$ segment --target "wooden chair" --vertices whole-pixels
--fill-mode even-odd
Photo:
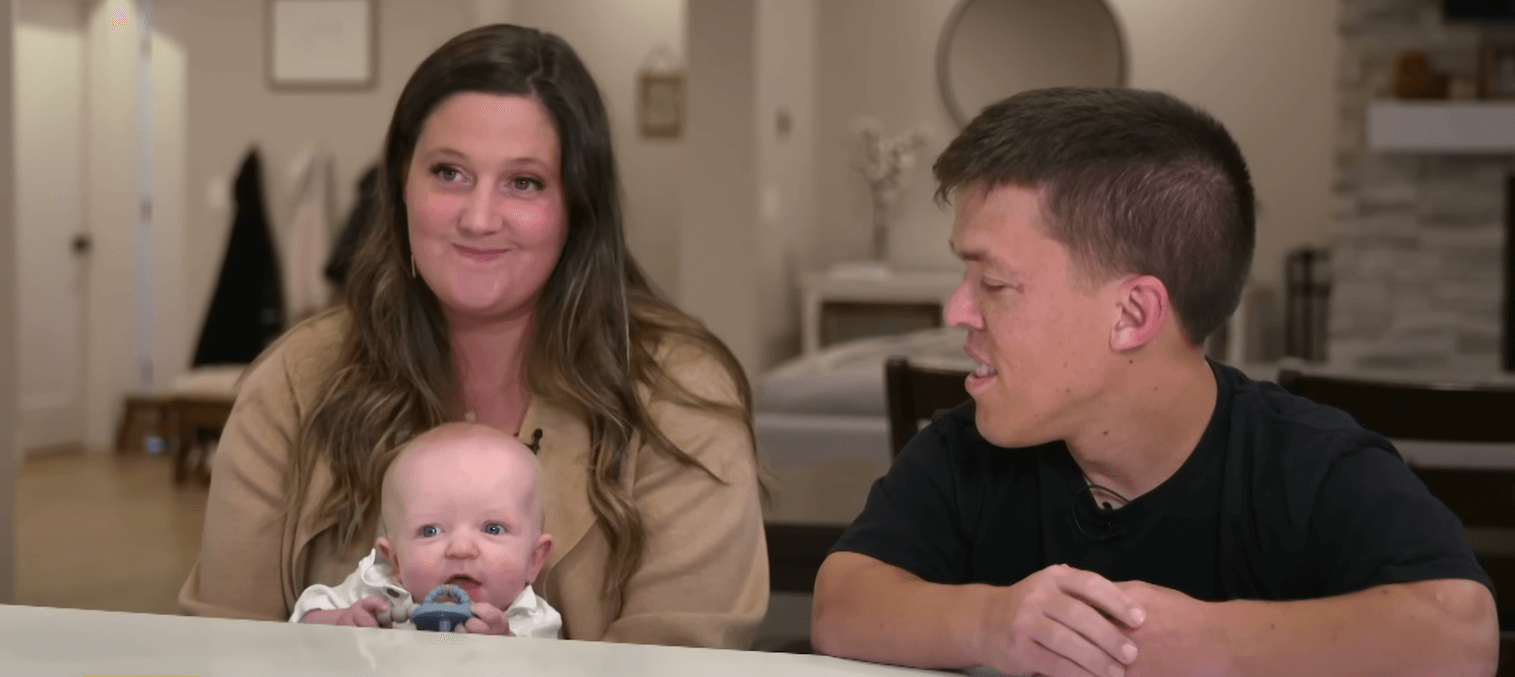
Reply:
[[[114,452],[118,454],[157,451],[149,448],[147,442],[150,437],[168,441],[172,433],[166,429],[168,417],[165,398],[152,394],[129,394],[125,397],[124,410],[117,431]]]
[[[207,485],[210,479],[210,445],[217,441],[228,419],[235,400],[235,392],[171,391],[160,394],[135,394],[126,396],[125,409],[117,433],[115,449],[116,454],[146,451],[145,439],[151,436],[161,439],[174,459],[174,484],[181,484],[191,479]]]
[[[1294,394],[1348,412],[1364,427],[1394,440],[1509,444],[1515,442],[1515,384],[1494,385],[1394,382],[1309,374],[1283,369],[1277,383]],[[1497,546],[1498,538],[1515,536],[1515,468],[1433,467],[1410,463],[1411,468],[1437,498],[1444,502],[1461,520],[1482,566],[1495,583],[1501,632],[1515,631],[1515,549]]]
[[[891,460],[896,459],[909,441],[920,431],[920,422],[932,420],[940,412],[954,408],[969,399],[965,383],[968,372],[964,371],[926,367],[911,364],[907,358],[893,356],[885,364],[886,401],[890,428]]]
[[[209,445],[217,441],[229,417],[235,397],[221,397],[203,394],[185,394],[172,396],[166,405],[171,434],[169,444],[175,458],[174,482],[179,485],[191,478],[202,484],[209,484],[210,476]]]
[[[217,440],[228,419],[247,365],[204,365],[190,370],[176,379],[163,394],[164,409],[168,423],[168,445],[175,458],[175,484],[182,483],[192,478],[201,483],[209,483],[211,468],[211,444]]]
[[[1278,384],[1291,392],[1316,402],[1339,408],[1353,416],[1362,427],[1396,439],[1481,443],[1515,443],[1515,385],[1395,382],[1313,374],[1286,369],[1279,373]]]
[[[812,593],[819,568],[830,551],[846,530],[846,525],[784,523],[770,522],[765,524],[765,534],[767,541],[770,575],[770,589],[777,592]]]

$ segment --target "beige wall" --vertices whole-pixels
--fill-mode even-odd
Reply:
[[[926,126],[933,136],[916,155],[916,165],[891,212],[890,258],[902,268],[959,269],[946,246],[951,216],[932,204],[929,165],[957,131],[938,95],[934,63],[937,37],[952,8],[955,0],[837,0],[818,4],[818,33],[826,37],[819,44],[816,62],[817,98],[816,161],[819,199],[818,222],[807,245],[816,249],[812,269],[823,269],[834,262],[868,258],[871,246],[871,207],[866,183],[850,166],[855,145],[850,126],[857,117],[871,117],[880,121],[889,135],[911,126]]]
[[[1325,244],[1330,222],[1335,100],[1333,81],[1339,39],[1336,33],[1338,3],[1334,0],[1108,0],[1127,39],[1130,86],[1165,90],[1208,109],[1229,127],[1249,160],[1261,207],[1254,277],[1260,284],[1278,285],[1286,249],[1305,243]],[[919,155],[917,168],[894,213],[894,261],[908,267],[957,269],[945,245],[951,216],[932,205],[929,165],[957,131],[938,95],[934,69],[936,41],[955,0],[831,0],[819,4],[818,98],[817,167],[821,198],[813,245],[817,253],[811,268],[823,268],[833,262],[866,257],[869,245],[869,208],[864,184],[848,167],[849,122],[863,115],[879,118],[889,132],[925,123],[938,133]]]
[[[0,604],[15,604],[15,537],[15,472],[20,455],[16,452],[17,372],[16,331],[0,331]],[[13,181],[0,181],[0,325],[14,328],[17,309],[14,187]],[[13,62],[14,0],[0,0],[0,130],[13,130]],[[14,177],[13,133],[0,133],[0,177]]]
[[[756,28],[757,0],[731,0],[723,2],[693,2],[688,8],[688,120],[685,130],[678,236],[679,306],[701,320],[730,347],[751,376],[760,364],[759,283],[758,189]]]
[[[799,291],[796,282],[798,274],[813,264],[812,249],[804,245],[817,221],[816,166],[816,81],[817,21],[819,4],[809,0],[759,0],[757,7],[757,69],[758,209],[759,264],[756,309],[759,315],[757,369],[766,369],[799,352]],[[780,115],[788,116],[788,132],[780,129]]]
[[[1304,244],[1327,245],[1334,216],[1333,182],[1337,98],[1335,82],[1341,40],[1338,31],[1339,0],[1237,0],[1221,3],[1192,0],[1111,0],[1132,46],[1132,86],[1166,90],[1207,109],[1228,127],[1249,162],[1259,204],[1257,249],[1252,271],[1256,282],[1276,289],[1282,278],[1286,250]]]
[[[485,25],[497,23],[514,23],[516,20],[514,16],[514,5],[517,0],[474,0],[475,7],[474,22],[478,25]]]
[[[156,387],[165,387],[186,369],[191,348],[190,339],[182,329],[191,315],[185,301],[195,294],[186,290],[186,279],[188,232],[186,219],[188,144],[187,111],[189,93],[187,87],[188,58],[186,44],[189,7],[201,0],[153,0],[151,59],[152,77],[152,133],[153,251],[153,380]],[[109,418],[111,425],[116,425],[120,412],[115,410]]]
[[[680,306],[703,321],[729,345],[752,378],[798,351],[798,293],[795,276],[812,262],[809,239],[816,222],[815,156],[817,4],[803,0],[752,0],[745,2],[691,4],[688,19],[689,83],[689,123],[684,150],[681,210],[678,218]],[[780,116],[787,118],[787,129],[780,129]]]
[[[652,63],[654,53],[661,45],[677,66],[684,54],[684,0],[513,0],[508,17],[511,21],[557,34],[573,47],[599,86],[611,121],[613,140],[623,186],[625,230],[630,251],[658,286],[673,298],[678,292],[678,269],[679,243],[677,231],[681,138],[643,138],[637,126],[638,74]]]
[[[88,444],[97,448],[109,445],[122,405],[122,395],[133,388],[137,377],[137,270],[139,213],[137,206],[138,174],[137,76],[138,48],[135,3],[121,3],[130,18],[130,25],[112,30],[109,12],[114,3],[100,1],[87,6],[85,19],[86,175],[86,222],[94,243],[88,264],[86,314],[86,372],[84,392]]]

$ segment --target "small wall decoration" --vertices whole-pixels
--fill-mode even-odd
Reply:
[[[641,77],[639,103],[639,119],[642,136],[657,138],[678,138],[682,132],[684,97],[684,76],[680,74],[660,74],[644,73]]]
[[[652,138],[676,138],[681,136],[685,104],[685,76],[677,58],[666,45],[658,44],[644,61],[640,73],[638,87],[638,125],[642,136]]]
[[[270,86],[279,89],[369,88],[376,81],[376,10],[373,0],[267,0],[267,70]]]

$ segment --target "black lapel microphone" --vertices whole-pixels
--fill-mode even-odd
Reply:
[[[1122,537],[1126,534],[1126,526],[1115,514],[1110,501],[1097,501],[1094,497],[1094,489],[1109,494],[1123,505],[1128,501],[1118,494],[1108,489],[1090,484],[1086,489],[1075,496],[1071,512],[1071,516],[1075,527],[1084,538],[1096,542],[1103,542]]]
[[[543,433],[542,429],[538,428],[533,433],[531,441],[526,445],[534,455],[538,454]]]

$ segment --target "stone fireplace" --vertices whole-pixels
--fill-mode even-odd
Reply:
[[[1354,367],[1428,369],[1488,374],[1511,366],[1505,339],[1509,317],[1507,233],[1510,220],[1510,185],[1515,172],[1515,148],[1418,148],[1386,150],[1370,142],[1370,108],[1389,98],[1393,66],[1402,50],[1423,50],[1436,68],[1466,78],[1476,77],[1478,50],[1493,28],[1442,22],[1439,0],[1343,0],[1336,194],[1338,205],[1331,249],[1332,271],[1328,351],[1330,362]],[[1444,102],[1428,102],[1423,110],[1480,110],[1502,116],[1507,104],[1510,126],[1515,127],[1515,102]]]

